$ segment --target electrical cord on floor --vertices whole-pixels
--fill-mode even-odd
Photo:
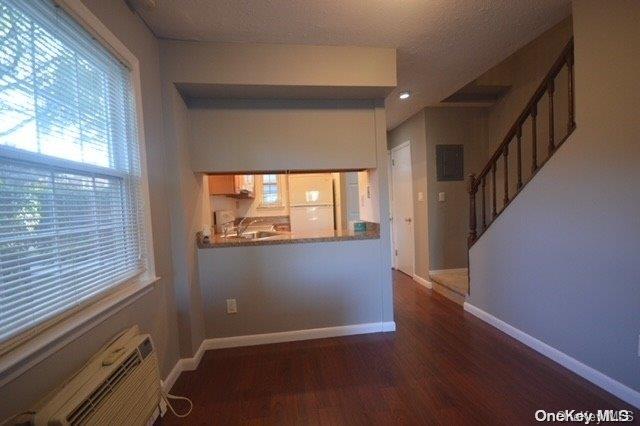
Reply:
[[[21,413],[13,415],[1,421],[0,422],[0,426],[19,425],[32,425],[32,420],[35,414],[35,411],[26,411]]]
[[[180,418],[184,418],[188,416],[191,412],[193,408],[193,402],[189,398],[178,396],[172,395],[164,391],[161,391],[161,395],[163,399],[171,411],[176,417]],[[178,414],[168,399],[187,401],[189,405],[189,409],[184,414]]]

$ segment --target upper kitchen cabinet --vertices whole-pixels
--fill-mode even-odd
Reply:
[[[373,101],[316,101],[234,100],[218,101],[192,100],[189,106],[191,129],[191,155],[193,172],[222,172],[238,170],[324,170],[376,168],[376,137]]]
[[[241,198],[254,198],[254,175],[211,175],[209,178],[209,195],[223,195]]]

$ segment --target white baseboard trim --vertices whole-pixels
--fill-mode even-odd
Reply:
[[[219,338],[206,339],[203,343],[205,350],[267,344],[333,337],[391,331],[395,330],[395,322],[385,322],[383,323],[369,323],[341,326],[290,331],[249,335]]]
[[[413,275],[413,280],[419,284],[429,289],[431,289],[433,288],[433,284],[432,282],[425,279],[416,274]]]
[[[387,322],[383,322],[382,325],[382,332],[392,332],[396,331],[396,326],[395,321],[391,321]]]
[[[463,273],[468,272],[468,268],[452,268],[454,269],[449,269],[431,270],[430,269],[429,274],[436,273]]]
[[[193,358],[180,358],[162,383],[162,390],[168,392],[183,371],[189,371],[196,370],[206,350],[258,345],[315,339],[382,332],[393,332],[396,328],[394,320],[389,322],[357,324],[351,325],[289,331],[250,335],[205,339],[201,344]]]
[[[188,358],[182,358],[178,360],[170,372],[164,380],[160,382],[163,390],[168,393],[173,386],[175,382],[183,371],[191,371],[196,370],[200,362],[205,351],[204,344],[204,340],[200,345],[194,357]]]
[[[169,393],[169,392],[182,372],[183,370],[181,361],[183,360],[178,358],[178,360],[172,369],[169,373],[164,380],[161,380],[161,388],[165,393]]]
[[[582,377],[624,401],[640,409],[640,393],[593,368],[586,365],[566,354],[531,336],[475,306],[465,301],[464,306],[464,310],[468,312],[512,337]]]

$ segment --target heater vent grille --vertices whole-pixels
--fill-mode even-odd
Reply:
[[[67,417],[67,422],[73,426],[85,424],[88,418],[97,410],[100,405],[110,394],[114,393],[120,383],[129,376],[142,361],[139,352],[135,351],[92,393],[75,409]]]

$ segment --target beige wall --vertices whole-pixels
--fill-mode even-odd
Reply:
[[[413,220],[414,226],[415,256],[415,274],[428,280],[429,264],[429,256],[428,243],[429,239],[427,211],[427,165],[425,115],[424,110],[422,110],[388,133],[388,145],[390,149],[410,140],[411,149],[412,183],[413,188],[414,214]],[[418,192],[423,192],[423,201],[418,201]]]
[[[396,87],[396,58],[395,49],[390,48],[322,46],[298,45],[217,43],[170,41],[166,40],[161,42],[164,51],[171,59],[163,70],[171,81],[179,83],[212,84],[217,85],[303,86],[366,87]]]
[[[380,239],[326,243],[205,249],[198,250],[198,257],[206,337],[225,337],[325,327],[388,322],[393,321],[393,298],[390,263],[389,230],[388,220],[380,223]],[[388,217],[387,159],[384,108],[379,100],[373,109],[375,119],[373,128],[377,169],[366,174],[371,190],[370,207],[367,220],[377,220],[381,217]],[[226,315],[224,302],[228,298],[237,298],[238,314]]]
[[[425,108],[389,133],[389,148],[411,140],[411,149],[414,201],[415,262],[417,275],[427,279],[429,270],[463,268],[467,266],[467,243],[469,199],[467,189],[467,181],[437,181],[436,156],[436,145],[445,144],[463,144],[464,154],[464,175],[466,176],[479,168],[479,162],[486,146],[486,129],[487,117],[485,108],[441,107]],[[445,202],[438,202],[438,192],[445,192]],[[423,202],[419,201],[417,193],[422,191],[425,195]]]
[[[192,166],[195,171],[218,171],[362,168],[376,168],[373,107],[370,101],[348,101],[242,100],[219,102],[194,99],[189,105],[192,110]],[[164,80],[179,84],[222,87],[241,92],[246,99],[249,88],[276,88],[283,93],[290,89],[303,86],[329,90],[340,86],[347,94],[359,88],[379,89],[383,91],[396,85],[395,49],[387,48],[249,44],[200,43],[194,42],[161,41]]]
[[[205,316],[206,338],[242,336],[257,334],[382,322],[383,283],[377,267],[381,260],[380,240],[374,240],[231,247],[198,250]],[[239,313],[232,315],[226,314],[226,301],[229,297],[236,299]]]
[[[470,251],[471,277],[471,303],[515,327],[631,388],[625,394],[630,397],[635,394],[634,404],[640,407],[640,370],[638,366],[638,332],[640,328],[640,294],[638,287],[640,272],[640,192],[637,184],[640,180],[640,122],[637,117],[640,106],[638,70],[640,66],[640,3],[634,0],[609,2],[581,0],[573,3],[573,20],[575,52],[576,130],[572,135]]]
[[[190,103],[191,133],[190,145],[193,171],[222,172],[264,170],[322,170],[364,168],[376,168],[374,122],[372,101],[255,101],[241,100],[235,101],[194,101]]]
[[[377,215],[380,225],[380,254],[378,266],[379,268],[381,288],[382,321],[394,321],[393,289],[391,272],[390,239],[390,223],[387,219],[390,214],[389,201],[387,141],[386,120],[384,101],[380,100],[375,103],[374,109],[375,119],[375,129],[377,168],[370,176],[370,183],[375,181],[375,191],[377,210]]]
[[[468,184],[467,180],[453,181],[437,181],[436,156],[436,144],[463,144],[464,172],[465,177],[479,169],[479,162],[486,137],[486,110],[482,108],[453,108],[429,108],[425,109],[428,202],[429,246],[430,270],[461,268],[467,267],[467,240],[469,207]],[[441,192],[445,192],[445,202],[439,202],[437,195]]]
[[[164,81],[162,87],[163,120],[167,151],[166,176],[169,193],[165,201],[170,208],[172,252],[180,350],[181,357],[192,357],[204,337],[201,295],[199,285],[195,241],[195,235],[209,220],[203,216],[208,199],[203,189],[204,181],[203,176],[192,172],[190,165],[191,161],[188,145],[190,131],[188,110],[181,96],[171,83]]]
[[[564,21],[543,34],[482,76],[477,80],[478,84],[495,85],[510,85],[509,92],[493,106],[489,108],[488,119],[489,140],[492,152],[506,134],[515,121],[566,44],[572,36],[572,28],[571,17]],[[540,127],[547,127],[547,102],[542,102],[539,113]],[[558,97],[566,93],[566,81],[558,82],[556,90]],[[559,106],[562,99],[557,99]],[[556,112],[561,112],[558,108]]]
[[[34,403],[72,374],[79,368],[116,333],[134,324],[139,324],[143,332],[151,332],[160,360],[161,376],[165,377],[178,359],[178,348],[176,324],[176,313],[174,301],[169,210],[166,200],[168,194],[165,179],[165,142],[162,123],[160,71],[159,66],[159,54],[157,41],[140,20],[121,1],[107,2],[99,0],[83,0],[84,4],[130,49],[140,62],[146,145],[156,272],[162,278],[152,291],[110,317],[96,324],[82,335],[46,358],[17,378],[0,388],[0,418],[4,419],[10,415],[31,408]]]

